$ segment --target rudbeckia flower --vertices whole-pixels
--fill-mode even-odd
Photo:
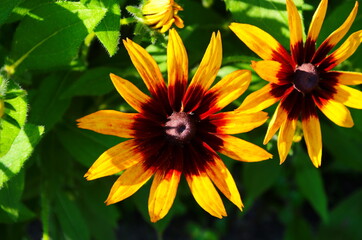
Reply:
[[[150,93],[149,97],[130,82],[113,74],[109,75],[118,92],[138,113],[127,113],[111,110],[102,110],[84,117],[78,120],[80,128],[89,129],[103,134],[107,134],[129,139],[109,149],[100,156],[85,175],[88,181],[124,171],[113,186],[105,204],[116,203],[132,195],[154,175],[149,197],[148,206],[151,221],[154,222],[166,216],[174,201],[181,175],[184,175],[196,202],[205,210],[214,216],[220,218],[226,215],[223,203],[214,185],[232,202],[241,209],[243,205],[235,183],[230,173],[217,153],[221,153],[236,160],[250,162],[259,161],[271,158],[270,154],[258,146],[231,135],[249,131],[264,123],[268,117],[265,112],[250,113],[234,112],[218,112],[242,94],[248,86],[251,79],[251,73],[247,70],[239,70],[229,74],[210,88],[220,67],[222,58],[221,34],[213,34],[206,52],[196,73],[188,86],[188,59],[183,43],[174,28],[170,32],[167,50],[168,83],[167,86],[156,63],[150,55],[140,46],[128,39],[123,42],[134,64]]]
[[[182,28],[184,27],[183,20],[177,15],[178,11],[182,11],[183,8],[172,0],[147,0],[145,4],[142,8],[142,15],[143,13],[145,23],[155,29],[159,29],[161,33],[166,32],[172,25],[174,22],[177,27]]]
[[[345,85],[356,85],[362,83],[362,74],[354,72],[336,71],[331,70],[352,55],[360,44],[362,40],[362,30],[358,31],[350,35],[343,44],[329,55],[328,54],[347,33],[356,16],[358,5],[357,1],[346,21],[323,41],[316,50],[316,42],[327,10],[328,0],[322,0],[313,16],[304,45],[303,43],[302,23],[296,7],[292,0],[286,1],[290,34],[290,53],[269,34],[255,26],[246,24],[232,23],[230,28],[247,46],[263,59],[263,61],[252,62],[252,66],[259,76],[270,83],[248,96],[239,109],[245,111],[259,111],[268,107],[279,101],[280,102],[271,120],[264,141],[266,145],[279,128],[278,143],[278,150],[280,158],[280,164],[284,162],[290,149],[297,124],[298,119],[301,119],[303,132],[309,156],[315,167],[319,167],[321,163],[322,149],[322,141],[320,125],[317,108],[328,118],[336,124],[343,127],[352,127],[354,123],[350,113],[346,106],[358,109],[362,109],[362,92]]]

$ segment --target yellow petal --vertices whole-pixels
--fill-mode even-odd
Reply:
[[[279,104],[273,115],[273,116],[268,126],[267,132],[264,139],[263,143],[264,145],[268,143],[270,140],[275,134],[282,124],[287,120],[288,114],[283,107]]]
[[[220,197],[214,186],[208,176],[204,173],[200,173],[199,175],[186,175],[186,179],[193,195],[197,203],[206,211],[213,216],[220,218],[227,215],[224,206]]]
[[[322,141],[320,123],[317,115],[312,115],[308,118],[304,119],[302,119],[302,124],[304,137],[307,147],[309,156],[314,166],[318,168],[321,164],[322,150]]]
[[[296,63],[297,58],[301,57],[297,55],[303,54],[302,53],[300,48],[304,47],[303,46],[303,38],[302,23],[298,10],[295,5],[293,1],[294,0],[288,0],[286,1],[288,17],[288,21],[290,33],[290,48],[292,53]]]
[[[108,197],[106,201],[105,201],[107,205],[113,204],[117,202],[121,201],[127,198],[132,195],[148,181],[154,173],[153,170],[144,168],[143,163],[139,163],[126,170],[116,181],[112,187]]]
[[[206,167],[206,171],[208,175],[213,182],[220,191],[233,203],[241,210],[242,210],[243,204],[241,200],[240,195],[234,180],[232,176],[227,168],[220,158],[217,155],[214,157],[214,161],[209,161],[208,163],[208,167]]]
[[[232,23],[229,27],[237,36],[240,40],[244,42],[248,47],[264,60],[273,60],[287,63],[288,65],[291,61],[290,56],[283,46],[269,34],[257,27],[252,25],[246,24],[236,23]]]
[[[323,113],[326,116],[332,121],[339,126],[344,127],[352,127],[354,124],[350,112],[343,104],[338,102],[331,99],[327,100],[321,99],[318,100],[320,101],[315,101],[317,106]]]
[[[216,128],[216,133],[225,134],[236,134],[250,131],[259,126],[263,124],[268,119],[268,115],[266,112],[246,113],[239,111],[232,111],[230,112],[224,112],[212,115],[209,117],[210,121]]]
[[[151,222],[155,222],[163,218],[167,214],[173,203],[177,192],[178,185],[180,180],[181,172],[174,170],[170,170],[165,174],[160,171],[156,172],[151,188],[150,193],[148,204],[149,213],[151,220]]]
[[[217,150],[221,153],[227,156],[236,160],[247,162],[255,162],[264,160],[272,158],[272,155],[263,149],[258,146],[246,141],[236,137],[228,135],[223,135],[215,134],[215,136],[219,137],[223,142],[223,143],[220,150]]]
[[[133,113],[125,113],[117,111],[111,110],[102,110],[97,112],[90,114],[77,120],[79,128],[87,129],[103,134],[112,135],[124,138],[129,138],[133,137],[134,132],[131,128],[137,115]]]
[[[279,62],[270,60],[265,60],[263,61],[252,61],[252,67],[261,78],[269,82],[275,83],[278,84],[288,83],[288,76],[294,73],[293,69]]]
[[[328,67],[325,68],[326,72],[327,71],[331,69],[335,66],[341,63],[350,57],[356,50],[362,41],[362,30],[360,30],[350,35],[347,39],[339,48],[326,58],[322,61],[320,65],[324,65],[328,64]]]
[[[210,102],[209,106],[212,106],[206,112],[200,115],[201,119],[213,113],[217,112],[239,97],[243,94],[248,87],[250,83],[251,79],[251,72],[248,70],[237,70],[227,75],[208,91],[205,96],[205,99],[210,98]]]
[[[151,98],[138,89],[135,85],[128,81],[122,78],[111,73],[110,77],[114,85],[119,93],[129,105],[133,107],[136,111],[141,112],[143,111],[142,108],[143,105],[151,101]]]
[[[158,65],[148,52],[140,46],[129,39],[125,40],[122,40],[130,56],[131,60],[142,78],[150,92],[153,96],[157,96],[161,93],[166,92],[166,86]]]
[[[209,44],[201,62],[188,88],[183,101],[185,105],[189,104],[193,104],[193,106],[185,106],[186,111],[192,111],[197,108],[199,101],[196,99],[200,99],[204,94],[210,87],[214,80],[221,65],[222,57],[222,49],[221,36],[219,32],[217,34],[213,33]]]
[[[122,171],[138,163],[143,159],[141,154],[137,150],[138,146],[133,139],[126,141],[121,143],[109,149],[102,154],[94,163],[85,175],[87,180],[93,180],[102,177],[111,175]]]
[[[282,164],[285,160],[288,154],[292,144],[295,131],[296,127],[297,119],[289,119],[285,121],[284,121],[280,128],[278,139],[278,149],[280,160],[280,164]]]
[[[262,110],[272,105],[281,99],[283,97],[276,97],[271,94],[272,88],[271,84],[267,84],[262,88],[254,92],[247,96],[243,102],[237,110],[239,111],[250,112],[257,112]]]
[[[309,39],[314,42],[316,41],[318,37],[326,14],[328,2],[328,0],[322,0],[319,5],[317,9],[314,14],[309,27],[307,39]]]
[[[333,96],[333,99],[349,107],[355,108],[358,109],[362,109],[362,92],[356,89],[346,86],[339,84],[336,86],[335,87],[336,92]]]
[[[167,48],[167,55],[168,77],[168,97],[170,101],[171,105],[175,111],[179,111],[181,106],[181,101],[186,90],[188,79],[188,59],[186,51],[182,41],[175,29],[171,29],[169,32],[169,40]]]
[[[335,74],[336,76],[337,81],[338,79],[338,83],[346,85],[357,85],[362,84],[362,73],[355,72],[337,71],[331,71],[328,73]]]

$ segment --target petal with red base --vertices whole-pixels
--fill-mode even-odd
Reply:
[[[261,78],[269,82],[271,82],[279,85],[284,84],[286,84],[290,82],[288,78],[294,73],[294,71],[291,67],[290,65],[285,65],[279,62],[270,60],[266,60],[262,61],[252,61],[252,67]]]
[[[349,107],[355,108],[358,109],[362,109],[362,92],[356,89],[346,86],[338,84],[339,85],[335,86],[336,93],[333,95],[333,99]]]
[[[337,71],[331,71],[327,73],[338,81],[338,83],[346,85],[357,85],[362,84],[362,73],[355,72]]]
[[[291,48],[292,57],[295,63],[299,65],[303,63],[304,59],[303,44],[303,38],[302,23],[298,10],[295,5],[293,1],[294,0],[287,0],[286,3],[287,4],[288,22],[290,33],[290,50]]]
[[[338,102],[331,99],[327,100],[320,98],[314,98],[314,100],[317,106],[323,113],[326,116],[332,121],[339,126],[344,127],[352,127],[354,124],[350,112],[343,104]]]

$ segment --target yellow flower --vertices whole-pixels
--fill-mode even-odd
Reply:
[[[222,58],[221,34],[213,34],[209,45],[197,71],[188,86],[188,57],[182,41],[175,30],[171,28],[167,50],[168,82],[167,86],[154,59],[140,46],[128,39],[124,43],[133,63],[150,92],[150,96],[145,94],[129,81],[115,75],[110,75],[112,81],[119,93],[138,113],[125,113],[112,110],[102,110],[79,119],[78,127],[129,139],[111,148],[100,156],[85,175],[90,180],[114,174],[125,170],[112,187],[106,203],[111,204],[118,202],[132,195],[154,175],[148,203],[149,212],[152,222],[158,221],[167,214],[174,201],[181,175],[185,176],[186,180],[195,199],[201,207],[215,217],[221,218],[226,215],[223,203],[214,185],[232,202],[240,209],[243,205],[235,183],[230,173],[216,152],[219,152],[236,160],[250,162],[259,161],[271,158],[271,155],[260,147],[230,135],[249,131],[264,123],[267,118],[266,112],[249,113],[233,112],[218,112],[242,94],[247,88],[252,77],[249,70],[241,70],[231,73],[210,88],[220,67]]]
[[[147,0],[146,4],[142,7],[142,11],[144,18],[145,23],[155,29],[159,29],[161,33],[166,32],[172,25],[174,22],[177,27],[182,28],[184,27],[183,20],[177,15],[178,11],[182,11],[183,8],[172,0]]]
[[[296,7],[292,0],[286,0],[290,33],[290,54],[270,35],[264,31],[254,26],[246,24],[232,23],[230,28],[248,47],[261,57],[264,61],[252,62],[252,66],[261,78],[269,82],[265,87],[249,95],[240,107],[240,110],[259,111],[266,108],[279,101],[280,102],[271,120],[264,141],[265,145],[279,129],[278,148],[281,164],[285,160],[290,149],[297,122],[301,118],[304,137],[307,147],[309,156],[315,167],[319,167],[321,163],[322,149],[322,142],[320,124],[317,112],[317,108],[332,121],[336,124],[343,127],[353,127],[353,122],[350,112],[345,106],[362,109],[362,93],[355,89],[344,85],[356,85],[362,83],[362,73],[339,71],[332,71],[333,68],[348,58],[356,51],[362,40],[362,30],[352,33],[341,46],[329,55],[327,55],[347,33],[357,14],[358,2],[354,7],[346,21],[336,30],[316,49],[316,43],[326,12],[328,1],[322,0],[312,19],[305,43],[303,44],[302,23]]]

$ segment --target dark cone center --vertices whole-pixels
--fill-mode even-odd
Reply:
[[[315,89],[318,85],[319,79],[318,73],[316,68],[313,64],[309,63],[303,63],[303,64],[297,67],[294,74],[294,87],[300,92],[304,93],[308,93]]]
[[[195,121],[192,116],[184,112],[173,112],[168,118],[168,120],[165,125],[165,132],[170,138],[180,142],[186,142],[190,140],[195,134]]]

